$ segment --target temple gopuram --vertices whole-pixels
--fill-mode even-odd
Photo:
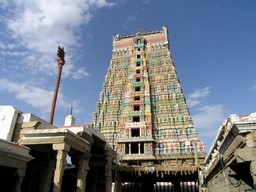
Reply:
[[[171,54],[167,27],[163,27],[160,31],[140,32],[135,34],[122,36],[118,35],[113,35],[113,45],[112,56],[102,88],[93,118],[93,127],[102,133],[112,147],[117,153],[118,167],[115,171],[115,180],[116,186],[121,187],[123,191],[160,191],[163,185],[167,191],[186,191],[182,188],[191,188],[191,191],[197,191],[199,187],[198,178],[201,166],[204,162],[205,156],[204,144],[200,140],[193,123]]]

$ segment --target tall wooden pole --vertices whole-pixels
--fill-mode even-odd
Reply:
[[[65,59],[64,58],[65,56],[64,47],[61,48],[59,45],[58,50],[58,54],[57,52],[58,58],[57,62],[58,64],[58,73],[57,80],[55,88],[52,102],[51,111],[50,115],[49,124],[53,124],[54,114],[55,113],[55,109],[58,93],[60,81],[61,80],[62,68],[65,63]]]

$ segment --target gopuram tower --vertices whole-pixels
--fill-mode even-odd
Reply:
[[[112,58],[105,79],[97,106],[93,118],[93,126],[105,136],[109,143],[118,153],[119,165],[119,173],[121,182],[128,181],[134,182],[131,176],[132,174],[139,178],[147,178],[146,182],[153,181],[155,187],[156,183],[161,181],[170,182],[172,186],[178,190],[182,187],[181,182],[190,181],[197,181],[198,169],[203,163],[205,156],[204,145],[199,139],[193,124],[186,101],[171,55],[169,47],[168,29],[164,26],[161,30],[149,32],[139,32],[133,35],[114,35],[113,42]]]

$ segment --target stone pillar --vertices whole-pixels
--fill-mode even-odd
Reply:
[[[86,181],[87,173],[89,169],[89,158],[91,157],[90,153],[85,153],[87,154],[84,154],[80,156],[77,157],[79,158],[78,162],[79,166],[78,164],[77,182],[77,188],[76,192],[85,192],[86,190]]]
[[[106,155],[106,159],[105,170],[105,182],[106,180],[105,186],[105,190],[106,188],[105,192],[111,192],[112,182],[112,158],[108,155]]]
[[[66,164],[66,160],[68,151],[70,150],[70,146],[64,143],[60,143],[62,144],[53,144],[53,149],[57,151],[57,154],[56,161],[57,159],[56,166],[54,174],[54,183],[53,192],[61,192],[62,178]]]
[[[40,168],[41,169],[40,174],[40,181],[39,192],[48,192],[50,191],[50,187],[53,176],[54,171],[56,163],[52,156],[50,155],[51,156],[47,159],[42,159],[43,163]]]
[[[15,173],[16,178],[14,186],[14,192],[21,192],[21,187],[26,171],[25,169],[17,169]]]
[[[251,175],[253,179],[253,184],[255,189],[256,187],[256,160],[252,160],[254,161],[251,161],[250,165],[250,169]]]
[[[256,148],[256,131],[252,131],[251,133],[246,136],[246,144],[249,148],[254,149],[252,148]],[[256,162],[255,158],[253,159],[251,159],[250,168],[250,172],[253,179],[253,184],[255,189],[256,187]],[[250,155],[255,157],[255,152]]]
[[[27,180],[26,184],[27,184],[25,187],[25,191],[28,192],[33,192],[35,191],[33,187],[33,185],[36,181],[37,174],[40,170],[40,164],[38,160],[37,161],[37,156],[35,156],[35,159],[31,161],[29,166],[27,170],[26,180]]]

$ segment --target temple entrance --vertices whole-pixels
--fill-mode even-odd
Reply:
[[[182,172],[177,172],[174,174],[165,172],[161,171],[155,172],[157,171],[147,172],[148,173],[137,171],[139,170],[133,170],[133,172],[128,172],[127,170],[122,172],[116,173],[116,181],[115,192],[199,192],[199,186],[197,180],[198,180],[198,176],[197,172],[192,173],[188,175],[183,175]]]

